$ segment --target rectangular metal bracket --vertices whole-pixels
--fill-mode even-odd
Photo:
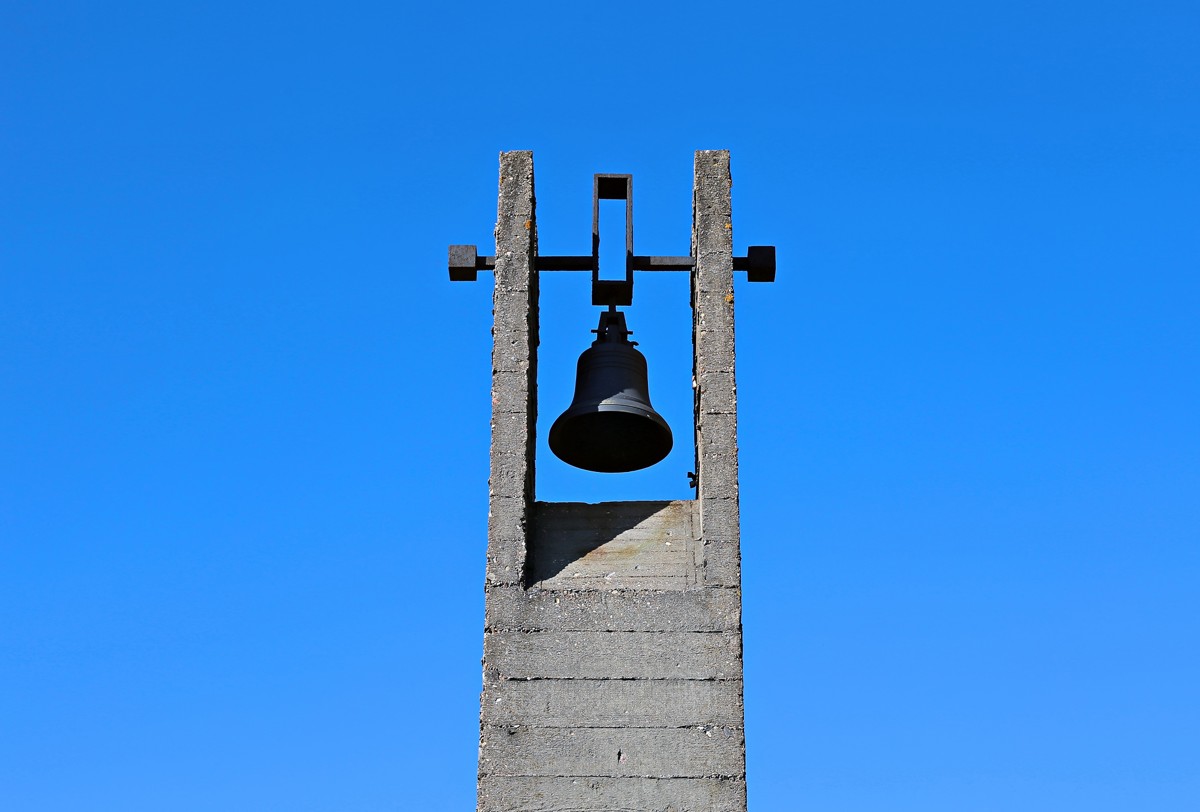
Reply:
[[[627,306],[632,304],[633,288],[633,203],[631,174],[595,174],[594,179],[592,248],[592,304],[599,306]],[[608,200],[622,200],[626,201],[625,248],[625,280],[601,280],[599,274],[600,217],[599,212],[601,199]]]

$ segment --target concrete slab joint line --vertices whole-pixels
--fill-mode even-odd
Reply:
[[[535,502],[538,315],[537,234],[532,153],[502,152],[495,236],[493,402],[477,812],[746,812],[735,369],[729,153],[716,150],[695,153],[690,298],[693,309],[694,437],[698,478],[696,499],[592,504]]]

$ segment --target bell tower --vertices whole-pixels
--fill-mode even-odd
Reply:
[[[774,279],[774,248],[754,246],[745,257],[733,257],[728,151],[696,152],[691,255],[684,257],[644,257],[633,254],[631,179],[627,186],[627,274],[630,296],[634,270],[677,270],[691,274],[695,411],[692,432],[676,426],[676,443],[694,437],[697,464],[695,499],[588,504],[540,502],[535,499],[535,447],[539,270],[593,270],[593,304],[627,304],[622,281],[600,281],[595,272],[596,236],[592,258],[538,256],[532,152],[501,153],[495,257],[479,256],[473,246],[450,247],[450,278],[471,281],[481,269],[495,271],[490,484],[477,811],[482,812],[746,812],[733,272],[745,269],[753,282]],[[591,421],[575,426],[575,450],[597,432],[613,430],[616,441],[632,436],[633,451],[662,439],[661,431],[641,440],[605,419],[606,429]],[[596,176],[597,197],[616,194],[616,176]]]

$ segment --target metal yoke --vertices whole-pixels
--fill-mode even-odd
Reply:
[[[632,304],[634,271],[691,271],[695,266],[695,258],[691,256],[640,256],[634,254],[632,175],[596,173],[594,177],[593,194],[592,251],[591,256],[538,256],[534,258],[536,271],[590,271],[592,276],[592,304],[599,306],[627,306]],[[625,276],[623,280],[601,280],[599,274],[599,248],[600,240],[599,207],[601,200],[624,200],[626,204],[625,245],[626,249]],[[450,245],[448,259],[450,281],[476,281],[479,271],[495,271],[495,256],[479,255],[475,245]],[[775,246],[749,246],[744,257],[733,256],[733,270],[746,272],[749,282],[774,282],[776,273]]]

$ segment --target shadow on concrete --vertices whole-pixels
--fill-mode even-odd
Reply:
[[[626,581],[680,577],[688,560],[693,500],[676,501],[633,501],[590,504],[543,502],[535,503],[532,529],[527,559],[527,586],[554,581],[558,588],[596,588],[630,586]]]

